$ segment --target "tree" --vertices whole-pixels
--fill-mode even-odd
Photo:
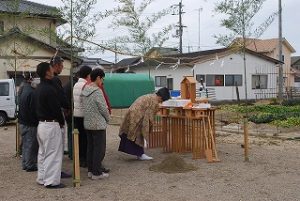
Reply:
[[[150,34],[149,29],[162,18],[168,14],[169,14],[172,9],[172,6],[152,14],[150,16],[144,17],[144,13],[147,8],[155,0],[144,0],[138,5],[136,5],[135,0],[116,0],[120,5],[116,8],[112,10],[107,12],[108,15],[113,17],[112,23],[109,26],[115,29],[120,28],[124,28],[128,31],[128,35],[116,37],[108,42],[106,46],[127,52],[128,54],[137,55],[143,55],[151,48],[156,46],[161,47],[169,38],[169,33],[174,26],[171,24],[163,27],[161,31],[154,33]]]
[[[277,11],[268,17],[268,19],[263,22],[260,26],[253,30],[253,24],[254,26],[253,18],[259,11],[262,7],[265,0],[224,0],[216,4],[215,12],[224,14],[228,17],[220,21],[222,26],[230,30],[231,32],[230,34],[224,35],[221,34],[217,36],[215,34],[215,38],[217,38],[217,43],[222,45],[227,46],[233,42],[237,37],[241,37],[242,39],[241,41],[237,41],[234,43],[234,47],[237,47],[238,50],[242,50],[244,63],[244,74],[245,96],[246,101],[247,99],[247,81],[246,77],[247,73],[246,64],[246,58],[245,54],[246,46],[246,38],[253,36],[256,38],[260,37],[266,29],[274,20],[277,15]]]
[[[228,18],[222,20],[220,24],[234,33],[227,35],[223,35],[215,36],[217,39],[217,43],[227,46],[237,37],[242,37],[242,41],[241,43],[237,41],[234,45],[237,46],[238,50],[242,49],[244,72],[244,78],[245,98],[247,102],[247,81],[246,50],[246,38],[252,36],[259,37],[273,21],[277,13],[273,13],[267,20],[254,31],[252,31],[253,24],[253,18],[258,12],[261,8],[265,0],[225,0],[217,4],[215,10],[220,13],[227,14]],[[248,122],[247,118],[248,114],[246,114],[246,118],[244,118],[244,143],[245,157],[245,161],[249,161],[248,150]]]
[[[95,26],[101,18],[101,14],[99,12],[95,12],[94,9],[97,0],[62,0],[63,6],[59,9],[63,17],[69,24],[63,25],[63,30],[60,30],[59,35],[62,43],[64,41],[69,42],[72,34],[73,38],[73,42],[72,42],[74,46],[83,48],[87,46],[85,42],[87,40],[91,40],[95,36],[96,30]],[[72,10],[71,7],[71,2],[72,4]]]
[[[217,38],[217,43],[222,45],[227,46],[237,37],[252,37],[259,38],[267,28],[274,20],[278,13],[279,12],[275,12],[268,17],[262,24],[255,29],[253,29],[254,22],[253,21],[253,17],[258,13],[262,6],[265,0],[225,0],[216,4],[215,11],[224,14],[228,17],[220,21],[222,26],[230,30],[231,32],[230,34],[224,35],[221,34],[217,36],[216,35],[213,37]]]

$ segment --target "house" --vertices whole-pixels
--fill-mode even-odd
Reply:
[[[1,0],[0,9],[0,78],[17,77],[16,84],[18,85],[22,79],[22,75],[25,70],[34,74],[37,64],[44,61],[49,62],[51,58],[56,54],[64,58],[64,69],[60,76],[63,81],[67,80],[69,78],[71,65],[71,59],[70,45],[57,40],[56,28],[66,22],[55,7],[48,6],[24,0],[17,1],[5,0]],[[74,52],[82,51],[82,49],[73,48]],[[76,62],[81,62],[80,58],[74,57]]]
[[[246,46],[248,49],[258,53],[260,53],[272,58],[279,60],[279,40],[278,38],[268,39],[261,39],[247,38],[246,41]],[[282,40],[282,55],[283,67],[284,87],[287,89],[294,86],[294,74],[292,70],[291,72],[291,54],[296,52],[295,51],[295,50],[289,42],[284,38]],[[233,46],[237,44],[239,46],[241,46],[242,39],[238,37],[232,44]]]
[[[195,62],[194,73],[197,79],[198,80],[202,78],[207,88],[213,89],[215,92],[216,100],[237,100],[238,95],[240,99],[245,99],[247,94],[247,99],[263,99],[277,97],[277,79],[278,65],[280,61],[262,54],[247,49],[245,54],[246,58],[246,74],[243,63],[244,61],[243,56],[240,52],[225,48],[223,51],[218,53],[209,55],[206,58],[202,58]]]
[[[291,59],[291,64],[292,68],[291,70],[294,74],[294,86],[299,89],[298,90],[300,89],[300,56],[293,56]]]
[[[91,67],[92,68],[100,68],[104,70],[104,72],[111,72],[112,68],[114,64],[114,63],[104,60],[100,58],[93,58],[81,57],[79,58],[83,61],[82,62],[78,64],[78,69],[81,69],[79,68],[86,65]]]
[[[218,100],[235,100],[237,97],[237,88],[241,99],[245,99],[245,82],[247,85],[247,99],[258,99],[276,97],[277,95],[277,74],[279,61],[275,59],[248,49],[246,49],[246,81],[244,77],[243,58],[240,52],[231,48],[223,48],[218,49],[181,54],[166,55],[156,58],[143,58],[144,62],[140,62],[142,58],[137,58],[133,59],[126,63],[126,68],[136,73],[145,73],[155,78],[155,87],[167,87],[173,90],[180,90],[180,83],[184,76],[193,76],[200,83],[200,79],[204,80],[206,87],[215,91],[217,101]]]

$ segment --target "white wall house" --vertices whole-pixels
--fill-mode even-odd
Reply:
[[[165,86],[173,90],[180,90],[180,83],[184,76],[194,76],[199,82],[202,77],[207,89],[215,92],[215,100],[237,100],[237,93],[236,86],[237,84],[240,99],[245,99],[245,79],[243,61],[242,55],[236,52],[233,52],[225,48],[223,49],[211,50],[208,54],[199,52],[198,56],[194,55],[189,64],[185,63],[178,66],[178,68],[171,68],[175,64],[161,65],[158,69],[157,66],[159,65],[148,67],[144,65],[130,66],[130,70],[136,73],[147,73],[155,79],[155,85],[157,88]],[[278,69],[277,65],[279,61],[264,55],[248,50],[246,51],[246,71],[247,93],[247,99],[262,99],[276,97],[277,95],[277,77]],[[183,53],[182,58],[186,57]]]
[[[247,99],[260,99],[276,97],[277,87],[277,61],[260,57],[246,52],[246,77],[244,74],[243,58],[241,54],[233,53],[217,59],[196,63],[194,69],[195,76],[203,78],[206,87],[214,90],[216,95],[216,100],[237,100],[237,93],[236,87],[237,85],[240,99],[245,99],[245,80],[246,78],[247,92]]]
[[[150,76],[154,78],[155,82],[155,89],[158,89],[162,87],[167,87],[171,90],[180,90],[180,83],[183,79],[183,76],[193,76],[192,67],[186,66],[181,66],[176,69],[177,68],[170,68],[170,65],[163,65],[157,69],[155,69],[156,66],[150,68],[150,70],[146,67],[131,67],[132,71],[136,73],[150,74]]]

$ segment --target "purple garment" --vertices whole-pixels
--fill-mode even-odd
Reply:
[[[134,144],[136,143],[128,139],[127,138],[127,134],[123,133],[120,137],[121,139],[118,151],[120,151],[131,155],[140,156],[143,154],[144,154],[144,148],[139,146],[140,145]]]

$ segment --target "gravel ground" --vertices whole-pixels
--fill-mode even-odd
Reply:
[[[71,179],[62,180],[68,186],[63,189],[47,189],[35,183],[36,172],[28,173],[22,170],[20,159],[15,157],[15,126],[11,125],[6,128],[0,127],[0,201],[37,200],[62,200],[67,201],[92,200],[113,201],[126,200],[149,201],[197,201],[201,200],[206,201],[293,201],[300,200],[300,192],[299,188],[300,180],[300,141],[286,141],[270,138],[254,136],[250,136],[250,162],[244,162],[242,144],[243,136],[239,134],[221,135],[217,137],[217,148],[221,163],[208,163],[204,160],[192,160],[191,154],[180,155],[187,163],[191,163],[199,168],[195,171],[172,174],[160,173],[149,171],[151,165],[159,163],[169,155],[158,149],[147,150],[148,154],[155,158],[150,162],[138,161],[132,157],[118,152],[117,148],[119,140],[117,135],[118,126],[109,126],[107,133],[107,152],[104,164],[111,169],[110,178],[103,180],[93,181],[88,179],[86,169],[81,169],[81,187],[73,188]],[[64,160],[64,170],[71,171],[72,163],[66,156]]]

